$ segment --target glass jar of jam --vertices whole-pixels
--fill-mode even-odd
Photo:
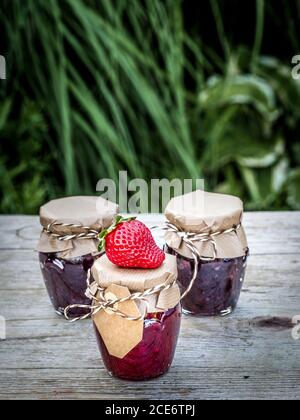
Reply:
[[[177,271],[176,258],[170,255],[166,255],[166,259],[160,268],[154,269],[126,269],[118,267],[109,262],[106,254],[95,262],[91,271],[95,284],[105,290],[103,294],[113,300],[129,297],[134,293],[138,292],[142,293],[156,286],[162,285],[170,287],[137,300],[131,300],[117,305],[116,310],[132,318],[144,314],[143,319],[137,320],[123,318],[117,313],[102,310],[93,315],[93,321],[98,345],[105,367],[112,376],[133,381],[146,380],[160,376],[168,371],[172,363],[175,352],[180,328],[181,318],[180,292],[176,281],[177,277]],[[94,305],[99,304],[99,300],[95,300]]]
[[[167,220],[166,246],[165,251],[177,257],[178,281],[183,294],[188,288],[189,291],[182,300],[183,312],[187,314],[199,316],[222,316],[229,315],[236,308],[245,277],[248,252],[247,240],[241,223],[243,212],[242,202],[236,197],[220,194],[209,193],[202,191],[197,191],[186,195],[174,198],[167,207],[165,213]]]
[[[88,255],[75,258],[63,259],[59,257],[59,253],[43,253],[39,252],[39,259],[42,273],[51,302],[55,310],[59,315],[63,315],[66,307],[73,304],[90,305],[92,300],[85,296],[87,275],[88,271],[92,266],[97,256]],[[77,308],[69,311],[71,316],[81,316],[88,312],[86,309]]]
[[[183,312],[187,314],[206,316],[223,316],[228,315],[236,308],[244,281],[245,276],[247,256],[228,259],[217,259],[213,261],[202,261],[199,258],[198,265],[197,276],[189,293],[182,300]],[[183,293],[189,286],[194,270],[195,265],[194,260],[182,256],[168,246],[166,251],[177,257],[178,271],[178,282]]]
[[[108,227],[118,212],[118,206],[101,198],[93,197],[70,197],[51,201],[40,208],[40,219],[43,229],[38,246],[40,264],[43,277],[52,305],[58,314],[63,314],[66,307],[73,304],[90,305],[92,300],[85,296],[87,284],[87,273],[99,255],[97,247],[99,242],[97,238],[102,229]],[[80,316],[86,314],[87,310],[79,307],[69,311],[71,316]]]
[[[143,340],[124,357],[120,358],[110,355],[104,342],[94,323],[94,327],[98,346],[101,353],[104,364],[110,374],[119,378],[129,380],[148,380],[162,375],[168,371],[172,363],[175,352],[180,329],[181,319],[181,308],[179,303],[175,308],[170,309],[163,312],[148,314],[144,321]]]

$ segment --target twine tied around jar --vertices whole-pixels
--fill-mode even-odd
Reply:
[[[66,307],[64,311],[65,318],[71,322],[74,322],[86,319],[97,314],[100,310],[108,310],[125,319],[131,321],[137,321],[144,320],[148,312],[148,304],[147,297],[160,292],[170,289],[177,281],[168,284],[164,283],[161,284],[148,289],[143,292],[138,292],[130,294],[128,297],[113,300],[105,298],[105,289],[100,287],[95,281],[91,283],[91,269],[88,269],[86,296],[95,302],[91,305],[84,305],[76,304]],[[141,301],[145,302],[146,306],[144,313],[138,317],[131,317],[118,310],[116,306],[118,304],[129,300],[136,301]],[[90,311],[87,314],[74,318],[69,317],[69,312],[73,309],[86,309]]]
[[[169,284],[164,283],[148,289],[143,292],[132,293],[127,297],[120,299],[116,299],[112,300],[105,297],[105,289],[100,287],[95,281],[91,283],[91,271],[89,269],[87,279],[87,287],[86,296],[95,302],[91,305],[86,305],[76,304],[66,307],[64,311],[65,318],[71,322],[83,320],[95,315],[102,310],[108,310],[121,317],[127,320],[134,321],[144,320],[148,312],[148,306],[147,297],[172,287],[176,281]],[[193,275],[187,288],[180,297],[180,301],[186,297],[191,290],[197,277],[199,264],[199,260],[210,261],[214,261],[217,257],[217,246],[214,237],[223,234],[235,232],[240,228],[241,224],[225,230],[212,233],[196,233],[181,231],[176,225],[166,221],[164,226],[153,226],[150,230],[161,230],[176,233],[186,245],[193,255],[194,265]],[[129,300],[138,301],[142,301],[146,303],[146,307],[144,313],[138,317],[131,317],[118,310],[116,305]],[[214,253],[213,257],[202,257],[194,244],[195,241],[209,242],[213,245]],[[69,317],[69,312],[73,309],[86,309],[90,311],[87,314],[73,318]],[[64,236],[53,234],[50,227],[49,232],[62,240],[66,240],[78,238],[78,235],[72,235]],[[97,238],[100,232],[90,230],[86,235],[98,235],[91,237]],[[56,224],[67,227],[79,227],[83,229],[91,229],[81,227],[83,226],[64,224]],[[80,238],[86,234],[79,234]]]
[[[47,228],[44,228],[44,232],[45,232],[50,235],[54,238],[60,241],[67,241],[77,239],[97,239],[100,233],[100,231],[95,230],[90,228],[90,227],[83,226],[80,224],[65,223],[61,223],[54,221],[47,226]],[[68,235],[58,234],[52,231],[54,226],[59,226],[63,228],[69,228],[80,229],[84,231],[84,232],[79,233],[75,234],[66,234]]]
[[[220,235],[235,232],[241,227],[241,223],[228,229],[224,230],[217,231],[212,233],[198,233],[182,231],[175,225],[170,222],[166,221],[164,226],[154,226],[150,229],[155,230],[156,229],[174,233],[176,233],[186,245],[189,250],[191,251],[194,262],[194,266],[193,275],[189,284],[187,288],[181,296],[181,300],[185,298],[191,290],[197,277],[199,264],[199,260],[208,261],[213,261],[217,259],[217,245],[213,237]],[[194,244],[194,242],[210,242],[213,247],[213,257],[204,257],[200,255],[199,251]]]

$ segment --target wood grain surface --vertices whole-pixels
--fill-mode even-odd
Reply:
[[[264,213],[246,213],[244,220],[251,252],[245,284],[236,312],[227,318],[207,318],[183,317],[181,333],[174,362],[168,374],[155,380],[138,383],[118,380],[108,375],[100,359],[90,320],[71,325],[55,314],[50,304],[41,276],[37,255],[34,251],[40,231],[38,218],[29,216],[0,216],[0,315],[6,319],[7,339],[0,341],[0,399],[217,399],[300,399],[300,340],[292,339],[293,317],[300,314],[300,212],[268,212]],[[162,223],[163,219],[161,215],[145,215],[140,217],[150,226]],[[157,235],[158,242],[163,240]]]

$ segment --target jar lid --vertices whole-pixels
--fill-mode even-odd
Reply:
[[[240,223],[243,215],[243,203],[238,197],[222,194],[208,192],[200,190],[173,198],[166,208],[165,213],[166,218],[172,223],[183,230],[198,233],[205,231],[214,231],[225,230]]]
[[[193,243],[199,252],[200,256],[204,258],[233,258],[245,255],[247,248],[247,240],[242,226],[241,226],[243,214],[243,202],[237,197],[229,195],[208,192],[201,190],[197,191],[173,198],[166,208],[165,215],[168,221],[182,232],[186,232],[190,234],[190,239],[194,234]],[[183,241],[181,236],[174,232],[166,232],[166,241],[169,246],[177,251],[182,255],[188,257],[192,257],[191,252]],[[198,234],[202,235],[201,241]],[[197,242],[197,233],[199,239]]]
[[[96,230],[98,230],[109,227],[118,211],[118,205],[100,197],[86,196],[74,196],[53,200],[44,205],[40,209],[40,220],[41,224],[45,229],[51,223],[56,222],[78,224]],[[79,231],[83,229],[70,227],[58,226],[53,225],[54,233],[71,233]]]
[[[118,212],[118,205],[100,197],[86,196],[74,196],[50,201],[40,208],[40,223],[44,229],[41,236],[37,249],[40,252],[52,253],[53,252],[59,252],[62,259],[74,258],[89,254],[96,254],[98,245],[97,234],[103,229],[109,227]]]
[[[177,278],[177,268],[176,257],[169,254],[165,254],[165,259],[161,266],[155,269],[133,268],[122,268],[110,262],[106,254],[95,261],[91,271],[93,278],[101,288],[106,288],[113,284],[126,287],[132,292],[143,292],[148,289],[164,283],[167,285],[173,283]]]

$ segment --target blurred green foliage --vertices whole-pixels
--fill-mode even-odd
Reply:
[[[46,198],[47,184],[43,178],[47,176],[48,165],[43,152],[43,138],[45,137],[46,127],[42,114],[40,113],[35,104],[27,101],[23,103],[20,110],[11,118],[13,100],[7,99],[0,104],[0,126],[2,145],[2,151],[0,159],[1,197],[1,208],[3,212],[21,213],[22,212],[34,213],[39,205]],[[10,147],[12,142],[15,147]]]
[[[300,82],[292,79],[290,59],[299,52],[297,26],[300,21],[300,1],[277,2],[277,10],[272,1],[248,1],[254,16],[249,26],[250,40],[236,41],[240,31],[225,24],[229,15],[232,19],[234,1],[208,0],[199,3],[179,0],[2,0],[0,7],[0,25],[3,31],[0,53],[6,57],[8,79],[0,82],[0,134],[1,144],[0,173],[0,213],[35,213],[44,201],[54,197],[73,194],[94,194],[97,180],[106,177],[118,180],[118,170],[127,170],[130,178],[205,178],[207,189],[236,194],[243,198],[248,209],[300,209]],[[266,22],[272,22],[274,32],[287,26],[284,36],[292,56],[286,57],[280,49],[271,56],[268,52]],[[194,11],[213,22],[209,36],[193,16]],[[237,8],[237,21],[243,12]]]

